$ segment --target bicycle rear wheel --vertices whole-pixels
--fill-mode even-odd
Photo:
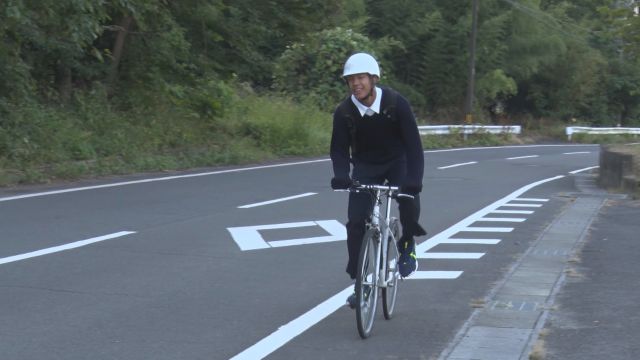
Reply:
[[[382,289],[382,295],[383,311],[384,317],[388,320],[392,318],[395,307],[398,287],[398,257],[399,255],[395,239],[398,239],[399,233],[399,222],[397,218],[392,218],[390,224],[389,229],[393,236],[388,236],[387,241],[388,241],[387,248],[387,267],[386,276],[387,286]]]
[[[379,232],[375,229],[369,229],[364,235],[359,258],[355,288],[357,305],[356,309],[357,326],[359,334],[363,339],[369,336],[373,327],[377,302],[378,291],[377,290],[377,270],[375,265],[377,253],[377,247],[376,240],[380,237]]]

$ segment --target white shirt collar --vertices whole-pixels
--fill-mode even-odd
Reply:
[[[358,109],[361,115],[364,116],[365,114],[370,116],[374,114],[378,114],[380,111],[381,102],[382,94],[382,89],[378,87],[375,87],[376,95],[375,99],[373,104],[369,107],[363,104],[353,95],[351,95],[351,99]]]

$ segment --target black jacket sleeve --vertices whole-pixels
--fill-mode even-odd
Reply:
[[[400,123],[403,140],[405,145],[407,161],[407,176],[405,181],[405,185],[416,186],[421,186],[422,184],[424,169],[424,153],[421,140],[414,115],[409,103],[404,97],[399,96],[397,100],[396,115]]]
[[[347,120],[340,112],[338,107],[334,113],[333,118],[333,126],[330,149],[330,157],[332,161],[334,174],[335,178],[348,178],[350,171],[350,154],[349,150],[350,146],[350,134]]]

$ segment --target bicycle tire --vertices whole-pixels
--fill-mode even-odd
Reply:
[[[395,307],[398,287],[398,280],[399,276],[398,271],[398,252],[397,245],[394,239],[398,239],[399,233],[399,222],[397,218],[392,218],[390,222],[389,230],[393,233],[393,237],[389,236],[387,240],[388,241],[387,248],[387,266],[386,279],[393,279],[387,282],[387,287],[382,288],[382,295],[383,313],[386,320],[390,320],[392,318]]]
[[[363,339],[367,338],[371,333],[374,323],[378,294],[377,280],[378,274],[375,264],[377,248],[375,239],[380,237],[379,232],[375,229],[368,229],[364,236],[359,256],[357,274],[355,288],[357,305],[356,303],[356,312],[357,326],[359,334]]]

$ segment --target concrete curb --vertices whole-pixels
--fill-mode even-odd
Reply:
[[[609,189],[620,189],[625,192],[636,197],[640,197],[640,179],[635,175],[640,169],[634,169],[634,156],[626,153],[615,151],[608,145],[601,145],[599,162],[600,168],[598,180],[598,186]]]

